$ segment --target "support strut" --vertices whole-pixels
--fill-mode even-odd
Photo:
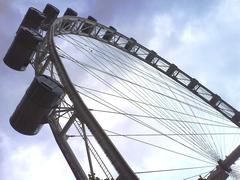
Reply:
[[[225,158],[225,160],[219,160],[215,171],[212,171],[208,177],[207,180],[226,180],[228,178],[229,174],[231,171],[231,166],[237,161],[240,156],[240,144],[230,155]]]

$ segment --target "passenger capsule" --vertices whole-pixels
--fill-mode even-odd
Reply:
[[[124,48],[129,51],[131,51],[134,46],[135,46],[137,42],[134,38],[130,38]]]
[[[47,4],[44,9],[43,12],[46,17],[46,18],[43,23],[44,24],[42,28],[44,30],[48,30],[49,27],[54,21],[57,17],[60,12],[59,9],[54,6],[50,4]]]
[[[166,74],[169,76],[173,76],[174,72],[179,69],[177,67],[175,64],[170,64],[169,68],[167,69]]]
[[[76,16],[79,14],[77,12],[70,8],[67,8],[65,12],[64,11],[64,16]]]
[[[150,51],[148,55],[147,56],[146,55],[145,62],[150,63],[151,63],[154,58],[156,57],[157,53],[154,51]]]
[[[192,78],[190,81],[190,82],[187,86],[188,89],[193,90],[194,90],[194,89],[199,83],[196,79]]]
[[[38,10],[32,7],[30,8],[29,8],[22,21],[17,32],[18,32],[21,27],[22,26],[26,27],[32,29],[30,28],[37,30],[39,29],[42,22],[45,18],[46,18],[44,14]]]
[[[34,135],[38,133],[42,126],[47,120],[48,116],[51,111],[59,102],[64,95],[64,92],[62,87],[58,82],[51,78],[45,75],[41,75],[34,78],[34,79],[20,102],[17,107],[10,119],[10,123],[13,128],[20,133],[27,135]]]
[[[69,28],[71,28],[72,23],[73,24],[72,20],[66,19],[64,19],[64,23],[62,23],[62,28],[66,30]],[[67,8],[67,9],[64,14],[63,16],[76,16],[79,14],[77,12],[70,8]]]
[[[91,34],[94,29],[94,25],[90,23],[85,22],[82,27],[81,30],[82,32],[87,34]],[[87,19],[91,21],[96,23],[98,21],[96,19],[91,16],[87,16],[89,17]]]
[[[232,121],[234,121],[234,122],[239,124],[240,122],[240,112],[236,111],[238,112],[235,112],[234,116],[232,117]]]
[[[15,70],[21,71],[25,70],[27,66],[30,62],[33,55],[37,47],[38,43],[42,41],[43,39],[41,35],[37,32],[26,27],[21,27],[18,31],[13,42],[8,50],[7,54],[5,55],[4,60],[5,64],[9,66],[11,68]]]
[[[104,40],[109,41],[112,39],[117,30],[113,27],[111,26],[109,26],[109,30],[106,31],[103,37]]]
[[[221,101],[221,97],[216,94],[212,94],[212,97],[210,101],[209,102],[210,105],[214,107],[217,107],[220,101]]]

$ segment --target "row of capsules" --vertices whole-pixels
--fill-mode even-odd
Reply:
[[[61,84],[50,77],[45,75],[37,75],[33,80],[14,112],[10,118],[10,125],[18,132],[25,135],[34,135],[38,133],[43,124],[47,122],[50,113],[59,103],[65,94]],[[4,61],[7,66],[18,71],[24,71],[31,61],[31,60],[36,52],[38,45],[44,40],[40,32],[46,32],[57,17],[60,12],[56,7],[50,4],[47,4],[42,12],[32,7],[29,8],[20,25],[17,31],[14,39],[4,58]],[[88,16],[87,21],[81,26],[81,32],[87,34],[92,34],[94,27],[89,21],[95,23],[98,21],[91,16]],[[114,27],[110,26],[103,36],[102,39],[109,42],[117,31]],[[137,42],[131,37],[124,48],[129,52]],[[68,7],[63,16],[78,16],[77,12]]]
[[[61,84],[50,77],[45,75],[38,75],[40,76],[35,76],[32,82],[26,91],[23,97],[10,118],[10,123],[13,128],[18,132],[25,135],[34,135],[38,133],[44,123],[48,122],[48,117],[54,107],[56,107],[64,96],[64,90]],[[14,39],[4,58],[4,61],[7,66],[15,70],[20,71],[24,71],[30,62],[36,52],[38,45],[44,40],[40,32],[47,31],[51,25],[57,17],[60,11],[57,8],[50,4],[47,4],[42,12],[34,8],[33,7],[29,8],[20,25],[17,31]],[[77,12],[68,7],[63,16],[77,16]]]

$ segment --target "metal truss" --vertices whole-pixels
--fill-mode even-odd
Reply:
[[[88,109],[74,87],[55,48],[54,37],[55,36],[70,34],[89,37],[108,44],[130,54],[135,57],[145,62],[189,90],[192,93],[199,97],[239,127],[240,127],[239,116],[239,112],[217,95],[204,86],[196,80],[181,70],[175,65],[166,60],[153,51],[148,49],[140,44],[132,38],[129,38],[114,30],[101,24],[83,18],[66,16],[55,20],[50,29],[47,33],[43,42],[40,46],[32,62],[32,64],[37,74],[47,74],[59,81],[65,89],[66,95],[71,102],[72,105],[62,102],[60,106],[53,110],[49,120],[50,125],[56,140],[74,174],[77,179],[88,179],[86,175],[67,142],[68,137],[67,132],[71,126],[75,126],[84,140],[88,156],[91,175],[94,179],[94,174],[91,165],[91,153],[96,160],[106,176],[110,179],[112,176],[110,172],[104,164],[86,135],[85,128],[85,124],[91,132],[109,159],[119,174],[117,179],[121,180],[133,180],[138,178],[118,151],[95,118]],[[59,119],[65,114],[70,114],[69,118],[64,126],[60,126]],[[83,28],[86,23],[93,29],[87,34]],[[107,33],[109,37],[105,37]]]

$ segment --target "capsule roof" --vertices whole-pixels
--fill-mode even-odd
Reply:
[[[79,14],[77,12],[70,8],[67,8],[64,14],[64,16],[76,16]]]
[[[46,19],[44,21],[44,26],[42,28],[43,30],[47,30],[49,26],[50,26],[57,17],[60,12],[59,9],[52,5],[51,4],[47,4],[44,9],[43,12],[46,17]]]
[[[18,31],[22,25],[23,26],[37,30],[39,29],[42,22],[45,18],[46,18],[44,14],[38,10],[32,7],[30,7],[24,17],[20,25]]]

